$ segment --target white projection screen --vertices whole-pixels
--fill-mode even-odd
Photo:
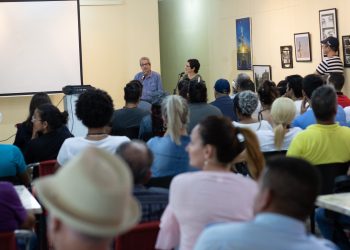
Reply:
[[[0,1],[0,95],[14,95],[31,94],[37,92],[46,92],[50,93],[61,92],[63,87],[67,85],[83,85],[81,58],[80,32],[79,11],[79,4],[78,0],[57,0],[55,1]]]

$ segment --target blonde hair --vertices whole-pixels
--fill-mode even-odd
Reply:
[[[274,142],[276,149],[280,150],[282,148],[284,140],[285,134],[287,133],[289,125],[290,125],[296,114],[296,108],[294,103],[291,99],[284,97],[280,97],[275,100],[272,105],[271,109],[271,113],[272,119],[275,125],[274,132]]]
[[[162,114],[164,118],[167,125],[167,129],[166,134],[169,134],[171,138],[177,145],[181,144],[180,140],[181,136],[181,129],[187,130],[186,129],[189,119],[189,111],[187,101],[183,97],[176,95],[169,95],[163,100],[162,105]]]

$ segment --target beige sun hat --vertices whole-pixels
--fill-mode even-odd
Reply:
[[[97,148],[89,148],[70,161],[55,174],[50,176],[41,178],[34,182],[37,193],[40,200],[50,213],[60,219],[68,226],[80,232],[94,236],[109,237],[113,237],[126,231],[136,224],[140,218],[140,209],[138,204],[132,194],[132,179],[130,171],[125,162],[116,156]]]

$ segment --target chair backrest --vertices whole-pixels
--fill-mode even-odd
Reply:
[[[15,250],[17,249],[15,236],[14,232],[1,232],[0,235],[0,248],[3,250]]]
[[[39,175],[40,177],[48,175],[54,174],[56,170],[55,166],[57,161],[55,160],[46,160],[48,161],[44,161],[40,162],[38,167],[39,169]]]
[[[159,230],[159,221],[150,222],[144,223],[139,224],[130,231],[116,238],[115,246],[115,250],[131,250],[135,249],[150,250],[154,250],[155,248],[156,241]]]
[[[286,150],[282,150],[280,151],[271,151],[263,152],[263,153],[265,160],[267,160],[272,157],[279,156],[285,156],[287,152]]]
[[[148,182],[144,185],[147,187],[159,187],[169,189],[172,179],[176,176],[164,176],[162,177],[154,177],[150,178]]]
[[[335,184],[335,178],[342,175],[346,175],[348,169],[350,164],[350,162],[347,162],[343,163],[334,163],[315,165],[321,176],[321,194],[329,194],[333,193],[333,191]]]

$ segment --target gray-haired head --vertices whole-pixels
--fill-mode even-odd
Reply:
[[[234,100],[235,102],[235,106],[238,112],[245,116],[251,116],[256,109],[258,105],[258,99],[257,95],[253,92],[248,90],[249,91],[243,91],[241,92],[236,96]]]
[[[237,85],[241,85],[240,84],[242,81],[250,79],[250,76],[248,74],[244,73],[241,73],[237,75],[236,81],[235,81]]]

